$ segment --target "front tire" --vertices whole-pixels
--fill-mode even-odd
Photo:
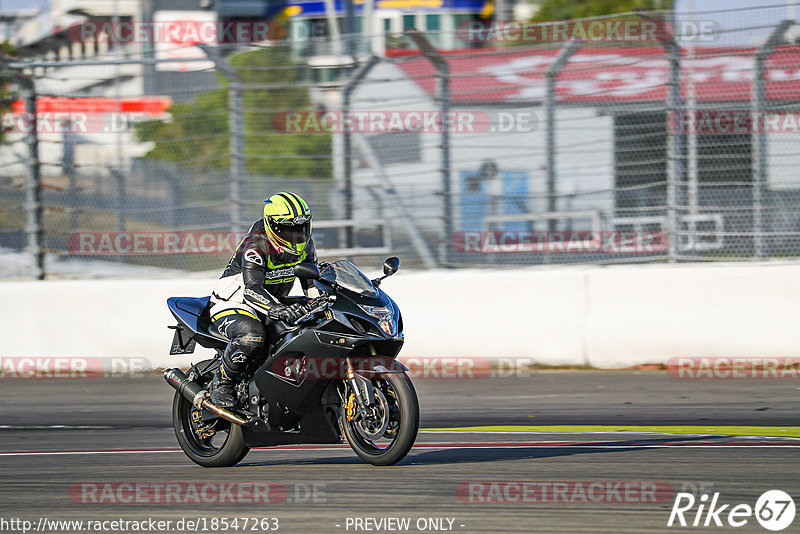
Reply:
[[[213,423],[213,433],[209,436],[211,425],[194,421],[200,417],[199,411],[184,397],[180,393],[176,392],[174,397],[172,414],[173,424],[177,440],[187,457],[197,464],[206,467],[229,467],[238,463],[246,456],[250,449],[245,444],[243,434],[240,426],[218,418]],[[205,388],[211,380],[210,374],[196,379]]]
[[[419,426],[419,401],[414,387],[409,377],[404,373],[387,373],[380,376],[375,382],[385,382],[387,393],[384,397],[392,402],[397,422],[394,439],[385,447],[381,447],[373,441],[366,438],[356,427],[357,422],[348,420],[346,409],[342,409],[341,418],[341,424],[348,442],[353,450],[359,457],[367,462],[377,466],[386,466],[395,464],[404,458],[412,447],[417,437]]]

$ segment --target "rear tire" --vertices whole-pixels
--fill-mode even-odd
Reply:
[[[221,445],[213,445],[210,439],[203,440],[196,432],[191,416],[195,409],[191,402],[176,391],[174,398],[172,414],[173,424],[177,440],[182,449],[189,459],[204,467],[229,467],[238,463],[246,456],[250,449],[245,444],[242,430],[240,426],[221,419],[215,424],[220,428],[217,432],[226,432],[227,436]],[[210,381],[213,368],[210,373],[198,378],[197,382],[206,387]]]
[[[415,389],[409,377],[404,373],[389,373],[380,375],[380,378],[388,383],[397,395],[396,402],[399,414],[399,426],[396,437],[389,446],[383,449],[377,447],[363,438],[353,426],[353,422],[347,420],[346,411],[342,409],[341,424],[348,442],[356,454],[362,459],[371,464],[378,466],[389,466],[401,461],[408,453],[412,447],[417,437],[419,426],[419,404]]]

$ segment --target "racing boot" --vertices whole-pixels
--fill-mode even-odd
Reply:
[[[253,320],[261,330],[258,335],[251,333],[253,325],[242,322],[233,326],[234,336],[226,347],[221,359],[221,362],[210,386],[211,402],[222,408],[229,408],[234,406],[236,399],[236,385],[242,380],[250,359],[250,355],[263,344],[263,327],[257,321]]]
[[[235,390],[238,374],[229,367],[226,363],[226,358],[223,357],[222,362],[215,373],[212,381],[210,387],[211,402],[215,405],[222,408],[230,408],[234,406],[235,402]]]

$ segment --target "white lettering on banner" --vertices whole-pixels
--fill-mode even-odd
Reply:
[[[663,91],[667,84],[669,66],[667,58],[647,59],[627,54],[579,53],[570,58],[570,64],[582,69],[581,75],[575,79],[559,79],[558,94],[567,97],[586,97],[600,94],[605,99],[640,97],[654,90]],[[537,55],[513,59],[481,68],[478,72],[493,76],[500,84],[521,87],[514,95],[509,95],[509,99],[542,98],[545,94],[545,77],[542,73],[554,62],[554,56]],[[704,58],[682,62],[682,69],[692,68],[701,89],[703,85],[717,86],[716,93],[720,84],[749,84],[752,80],[753,57],[733,56]],[[768,81],[780,81],[797,80],[800,70],[790,65],[781,67],[776,65],[768,70]]]

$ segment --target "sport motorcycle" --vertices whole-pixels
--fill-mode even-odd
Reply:
[[[294,268],[295,276],[313,283],[320,295],[308,301],[302,297],[286,297],[284,303],[301,302],[306,313],[293,324],[272,320],[266,323],[269,342],[258,360],[263,362],[251,375],[236,386],[236,404],[227,409],[212,404],[208,390],[228,341],[212,327],[209,314],[210,298],[170,297],[167,304],[176,321],[170,354],[190,354],[198,345],[217,351],[214,357],[194,364],[186,371],[176,368],[167,370],[164,375],[167,382],[175,391],[172,413],[173,424],[178,442],[187,456],[197,464],[207,467],[233,466],[242,460],[252,447],[266,447],[290,444],[323,444],[348,443],[359,457],[373,465],[393,465],[405,457],[415,441],[419,425],[418,398],[405,366],[396,360],[404,342],[402,317],[397,305],[380,287],[382,281],[399,270],[399,258],[393,257],[385,260],[382,277],[371,280],[350,261],[340,260],[327,265],[321,270],[314,263],[301,263]]]

